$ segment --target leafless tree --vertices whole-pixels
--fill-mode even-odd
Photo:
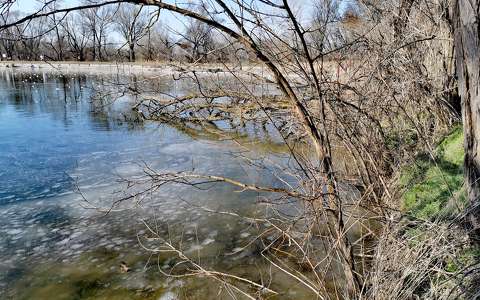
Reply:
[[[60,61],[64,60],[65,40],[65,33],[61,29],[60,25],[62,21],[66,16],[66,15],[49,14],[47,19],[50,24],[48,26],[53,29],[47,34],[49,47],[53,50],[55,54],[53,58]],[[61,5],[61,1],[50,1],[41,9],[53,12],[57,11]]]
[[[108,33],[108,31],[113,23],[114,17],[114,7],[108,6],[102,7],[94,7],[80,11],[81,16],[83,21],[87,27],[89,31],[89,37],[91,40],[91,44],[93,60],[104,60],[105,56]],[[85,0],[84,3],[86,4],[91,3],[95,3],[90,0]]]
[[[311,38],[313,45],[318,51],[320,53],[331,50],[346,43],[341,40],[341,36],[339,33],[340,26],[338,26],[342,17],[339,7],[341,2],[334,0],[322,0],[316,2],[315,12],[313,17],[312,28],[311,30],[312,34]]]
[[[176,43],[174,39],[161,21],[158,21],[152,26],[147,29],[147,34],[141,39],[139,43],[141,47],[141,52],[145,60],[170,61],[173,59],[174,51],[175,46],[176,48]]]
[[[89,31],[87,25],[82,22],[82,16],[77,13],[70,15],[66,17],[61,26],[66,35],[66,37],[70,50],[76,59],[80,61],[85,61],[87,42],[88,44],[88,37]]]
[[[182,49],[187,53],[187,57],[189,62],[193,62],[206,61],[207,53],[211,51],[215,48],[214,44],[213,33],[213,28],[198,20],[192,19],[187,22],[188,24],[186,30],[184,34],[182,34],[183,40],[179,42],[182,43]]]
[[[2,48],[2,53],[5,54],[10,58],[14,58],[16,53],[16,39],[18,36],[18,26],[16,26],[3,31],[2,31],[0,35],[0,41]],[[6,14],[2,14],[2,24],[6,24],[13,19],[18,18],[19,14],[18,12],[9,12]]]
[[[121,6],[115,16],[117,29],[120,34],[125,41],[125,44],[128,48],[128,59],[132,62],[136,60],[136,55],[135,48],[142,37],[144,37],[147,32],[147,28],[149,25],[149,21],[147,13],[143,6],[137,6],[126,4]]]
[[[41,18],[30,21],[31,25],[27,26],[21,31],[23,33],[17,39],[22,46],[22,51],[18,51],[22,54],[22,59],[27,60],[39,60],[43,50],[42,45],[44,34],[48,28],[45,19]]]

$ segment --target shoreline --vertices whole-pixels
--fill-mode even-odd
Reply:
[[[229,69],[241,72],[248,72],[262,74],[265,69],[262,65],[245,64],[240,70],[237,66],[226,66],[223,64],[216,64],[212,63],[204,64],[170,63],[164,62],[127,62],[123,63],[109,62],[82,62],[56,61],[52,62],[36,61],[0,61],[0,69],[3,70],[38,71],[65,73],[111,74],[132,75],[154,75],[163,76],[183,73],[187,71],[193,71],[211,74],[222,73],[231,75]]]

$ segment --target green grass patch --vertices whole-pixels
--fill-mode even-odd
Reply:
[[[471,265],[477,262],[480,257],[480,249],[473,247],[468,247],[470,248],[462,249],[460,252],[458,256],[454,258],[450,258],[446,263],[445,270],[453,273],[457,272],[461,270],[467,266]]]
[[[442,140],[436,148],[434,153],[435,159],[427,154],[419,155],[411,166],[405,167],[402,171],[400,179],[400,185],[404,188],[403,199],[403,208],[407,214],[420,219],[432,219],[438,217],[447,217],[454,212],[465,203],[465,194],[462,188],[464,179],[463,174],[463,159],[464,155],[463,144],[463,135],[461,127],[456,127],[451,133]]]
[[[410,248],[423,247],[431,247],[436,259],[430,263],[436,267],[443,270],[442,272],[434,272],[425,279],[414,292],[421,299],[434,295],[440,286],[454,290],[458,285],[451,275],[462,273],[480,259],[480,248],[463,242],[468,234],[460,228],[452,228],[450,232],[445,232],[446,226],[451,224],[451,220],[464,210],[467,200],[464,185],[463,165],[464,155],[462,127],[458,126],[451,131],[434,149],[433,157],[429,154],[418,155],[412,164],[402,169],[399,183],[402,189],[402,206],[406,215],[412,217],[404,219],[402,239],[407,241]],[[450,240],[454,240],[452,245],[446,240],[435,240],[437,233],[430,222],[418,222],[418,219],[428,221],[435,221],[444,234],[448,234]],[[462,278],[462,280],[472,280],[470,275],[468,279]],[[416,222],[411,222],[414,217]]]

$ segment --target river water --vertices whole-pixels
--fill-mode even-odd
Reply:
[[[82,74],[27,73],[11,70],[0,73],[0,292],[2,299],[195,299],[228,298],[232,291],[211,280],[200,278],[166,277],[161,271],[168,273],[175,261],[170,253],[153,255],[138,243],[153,236],[146,224],[164,237],[172,239],[182,250],[206,267],[247,277],[257,282],[269,283],[270,288],[283,287],[282,299],[310,299],[311,295],[285,275],[275,270],[259,256],[253,238],[259,229],[244,219],[205,211],[198,206],[249,216],[260,215],[264,208],[256,203],[262,196],[253,192],[236,192],[237,188],[218,183],[201,189],[175,185],[166,186],[141,203],[131,201],[107,214],[91,207],[109,207],[126,186],[118,180],[138,176],[146,164],[162,171],[194,170],[200,173],[225,176],[255,184],[279,184],[275,180],[245,162],[238,154],[242,151],[234,142],[205,135],[193,135],[165,124],[138,121],[127,117],[131,112],[125,102],[99,107],[91,102],[92,88],[113,78]],[[276,144],[253,140],[250,145],[254,155],[274,157],[275,161],[284,161],[286,157]],[[121,263],[129,267],[129,272],[122,272]]]

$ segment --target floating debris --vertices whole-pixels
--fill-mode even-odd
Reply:
[[[120,272],[122,273],[126,273],[130,271],[131,270],[123,260],[120,264]]]

